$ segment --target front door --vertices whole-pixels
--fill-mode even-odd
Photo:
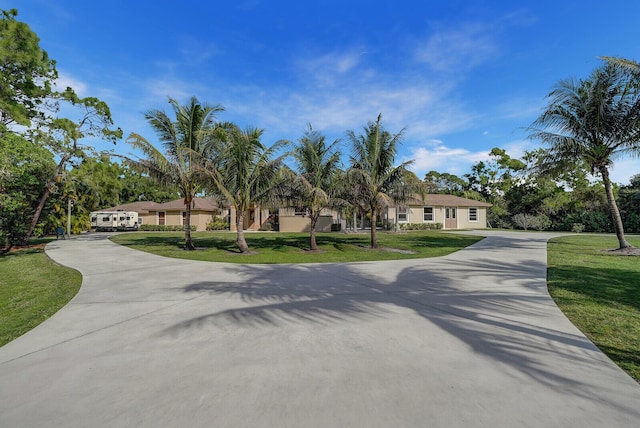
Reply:
[[[447,229],[457,229],[458,226],[457,221],[457,208],[455,207],[445,207],[445,221],[444,228]]]

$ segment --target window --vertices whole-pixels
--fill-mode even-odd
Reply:
[[[93,223],[97,222],[97,217],[91,217],[91,222]]]
[[[426,222],[433,222],[434,220],[434,211],[433,207],[424,207],[423,210],[423,221]]]
[[[295,207],[294,210],[294,215],[297,216],[304,216],[307,214],[307,210],[306,207]]]
[[[125,219],[125,217],[124,216],[120,216],[119,219],[119,221],[124,221]]]
[[[398,212],[397,216],[398,218],[398,222],[407,222],[407,208],[405,207],[398,207]]]
[[[139,217],[138,222],[139,224],[143,224],[143,217]]]
[[[478,220],[478,209],[474,207],[470,207],[469,210],[469,221],[472,222],[477,222]]]
[[[104,217],[102,219],[103,222],[107,222],[111,221],[111,218],[108,216]]]
[[[165,212],[158,212],[158,225],[165,225]]]
[[[185,225],[186,225],[187,219],[186,215],[186,211],[182,211],[181,213],[182,219],[182,223],[180,224]]]

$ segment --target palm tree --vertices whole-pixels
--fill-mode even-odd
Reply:
[[[141,151],[145,156],[136,160],[128,159],[130,165],[146,173],[158,183],[166,185],[175,185],[184,201],[186,214],[185,225],[185,250],[195,250],[192,240],[190,218],[192,201],[202,188],[197,166],[202,154],[209,145],[216,125],[215,118],[217,113],[224,110],[223,106],[215,105],[201,104],[196,97],[192,97],[186,105],[182,106],[174,99],[168,99],[175,113],[175,122],[162,110],[152,110],[144,114],[145,118],[154,129],[165,150],[165,155],[141,135],[134,133],[130,134],[127,141],[132,147]]]
[[[340,143],[339,139],[328,145],[325,141],[325,137],[309,125],[307,130],[293,151],[293,156],[295,160],[298,172],[295,182],[296,196],[301,205],[305,207],[308,213],[310,222],[310,250],[317,250],[316,235],[316,224],[322,210],[330,206],[336,189],[336,174],[340,159],[340,153],[334,149]]]
[[[212,181],[210,186],[212,191],[222,196],[236,210],[237,247],[240,251],[245,254],[250,252],[244,236],[244,215],[255,203],[263,203],[268,204],[274,201],[275,195],[274,190],[279,185],[281,177],[280,170],[285,155],[272,159],[275,152],[282,148],[285,142],[278,142],[267,149],[260,141],[264,130],[250,127],[243,130],[231,123],[225,123],[218,126],[217,139],[211,142],[217,145],[216,149],[212,150],[208,153],[209,158],[204,167],[204,172]]]
[[[371,217],[371,248],[378,248],[376,229],[376,222],[378,214],[382,208],[389,206],[394,198],[394,192],[401,199],[402,195],[396,191],[401,187],[408,167],[413,161],[402,162],[399,166],[393,166],[398,147],[404,134],[404,129],[396,134],[391,134],[382,127],[382,115],[380,114],[375,122],[369,122],[364,129],[364,134],[357,135],[352,131],[347,131],[347,136],[352,146],[352,150],[350,174],[354,177],[358,194],[358,198],[367,209]]]
[[[585,80],[561,80],[549,95],[550,101],[546,109],[531,127],[531,137],[538,139],[549,146],[547,163],[554,165],[580,160],[585,162],[591,169],[591,174],[598,173],[602,178],[606,193],[609,210],[613,220],[620,249],[632,247],[625,238],[622,220],[615,199],[609,172],[614,160],[628,154],[637,155],[640,151],[640,79],[616,63],[610,62],[598,68]]]

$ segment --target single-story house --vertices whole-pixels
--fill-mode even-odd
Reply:
[[[403,203],[388,208],[386,215],[389,222],[394,223],[441,223],[444,229],[483,229],[487,227],[487,210],[492,204],[452,195],[438,194],[426,194],[424,199],[420,196],[414,196]]]

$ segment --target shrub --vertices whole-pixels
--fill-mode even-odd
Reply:
[[[228,230],[229,228],[228,222],[224,219],[219,217],[214,217],[211,221],[207,223],[206,228],[207,231],[224,230]]]
[[[339,232],[341,229],[341,224],[337,223],[335,223],[331,225],[331,232]]]
[[[400,223],[399,226],[400,230],[438,230],[442,229],[443,225],[442,223]]]
[[[543,214],[539,215],[523,214],[515,214],[512,218],[514,225],[525,230],[532,229],[538,230],[540,231],[549,229],[551,226],[551,220],[547,216]]]
[[[139,231],[184,231],[184,226],[180,225],[160,225],[144,224],[139,227]],[[190,228],[191,231],[196,231],[196,226],[192,225]]]
[[[571,231],[575,233],[579,233],[583,232],[585,228],[583,224],[581,223],[574,223],[572,226]]]

